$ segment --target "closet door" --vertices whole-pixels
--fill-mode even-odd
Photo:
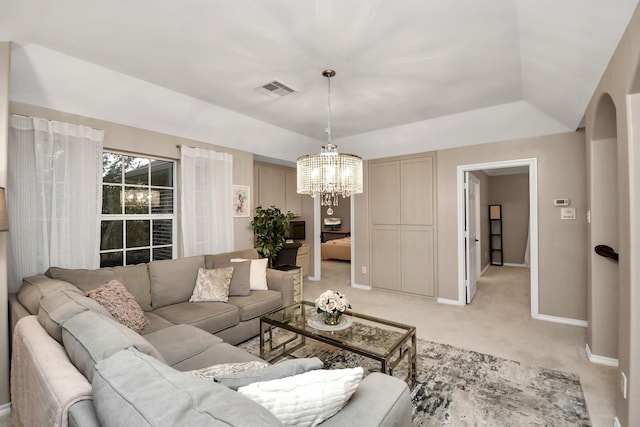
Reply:
[[[435,286],[434,282],[435,274],[435,259],[434,234],[433,227],[423,226],[403,226],[401,236],[402,247],[401,251],[402,255],[402,291],[415,294],[432,297],[435,296]]]
[[[296,172],[285,172],[285,212],[290,211],[296,216],[300,216],[302,211],[302,199],[301,195],[297,193],[297,176]]]
[[[433,188],[433,157],[423,157],[421,158],[401,160],[401,223],[407,225],[433,225],[434,211]]]
[[[370,202],[371,224],[400,224],[400,202],[401,198],[400,189],[400,165],[398,161],[389,161],[391,162],[375,163],[371,164],[369,181],[370,183]]]
[[[371,243],[371,278],[373,287],[391,290],[402,291],[401,280],[401,253],[400,230],[398,226],[394,225],[374,225],[372,228]]]

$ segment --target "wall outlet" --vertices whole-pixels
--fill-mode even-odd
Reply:
[[[362,272],[362,274],[367,274],[367,268],[366,266],[362,266],[361,270]]]
[[[621,380],[620,382],[623,399],[627,399],[627,378],[624,372],[620,372],[621,376]]]

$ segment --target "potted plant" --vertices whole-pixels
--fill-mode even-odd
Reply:
[[[250,224],[253,228],[256,238],[256,249],[261,256],[269,260],[269,266],[271,266],[277,254],[282,248],[285,242],[285,234],[289,227],[289,223],[294,216],[292,212],[282,213],[279,208],[272,206],[268,208],[263,208],[258,205],[255,209],[255,215]]]

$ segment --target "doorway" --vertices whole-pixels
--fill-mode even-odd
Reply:
[[[353,232],[354,228],[354,198],[350,196],[347,200],[341,198],[338,207],[332,207],[333,212],[330,214],[326,213],[328,208],[320,205],[320,197],[314,198],[314,219],[313,223],[314,237],[313,242],[314,248],[313,252],[314,276],[308,279],[318,281],[322,279],[322,267],[323,263],[322,248],[322,243],[326,240],[333,240],[349,238],[348,247],[342,247],[337,249],[338,262],[349,263],[347,270],[343,267],[332,270],[335,271],[348,271],[345,278],[341,276],[345,273],[340,273],[339,280],[348,280],[351,286],[355,283],[355,274],[353,261],[354,257],[355,237]],[[329,227],[325,226],[325,218],[329,218]]]
[[[537,158],[515,160],[464,165],[457,166],[457,193],[458,201],[457,205],[458,223],[458,305],[465,305],[467,301],[468,273],[467,268],[477,268],[477,264],[467,265],[467,261],[470,257],[469,250],[472,245],[467,245],[466,225],[467,219],[466,205],[467,201],[467,193],[465,189],[465,179],[469,172],[488,170],[505,170],[509,169],[522,171],[529,174],[529,216],[528,253],[530,269],[530,288],[531,302],[530,307],[531,317],[536,319],[540,318],[539,314],[538,299],[538,229],[537,202],[538,198],[537,179]]]

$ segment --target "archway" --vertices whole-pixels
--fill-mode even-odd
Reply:
[[[606,93],[599,101],[595,113],[592,139],[588,142],[589,178],[588,182],[590,222],[588,230],[589,252],[588,260],[589,276],[588,301],[588,315],[587,350],[590,360],[617,366],[618,350],[618,290],[619,284],[618,263],[612,259],[600,256],[595,251],[596,245],[607,245],[617,252],[619,247],[618,228],[618,147],[616,121],[616,107],[611,97]]]

